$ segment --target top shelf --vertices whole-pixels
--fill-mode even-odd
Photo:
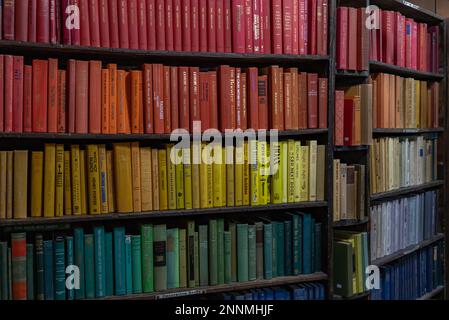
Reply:
[[[422,80],[439,81],[444,79],[444,75],[442,74],[427,72],[411,69],[376,61],[371,60],[370,63],[370,73],[388,73],[400,76],[407,77],[416,78],[414,79]]]

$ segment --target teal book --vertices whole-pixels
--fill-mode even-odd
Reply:
[[[295,215],[298,217],[298,246],[299,266],[299,274],[302,274],[304,269],[303,270],[304,252],[304,244],[303,221],[303,216],[298,214],[299,215]]]
[[[229,226],[229,231],[231,235],[231,282],[236,282],[237,280],[237,241],[236,224],[234,223],[230,223]]]
[[[293,274],[292,253],[292,222],[289,220],[285,221],[284,222],[284,255],[285,259],[284,274],[286,276],[290,276]]]
[[[194,271],[195,277],[195,287],[198,287],[199,285],[199,234],[200,233],[196,232],[194,234],[194,263],[195,267]]]
[[[224,280],[226,284],[227,284],[231,283],[232,279],[231,270],[231,235],[230,231],[225,231],[224,234]]]
[[[132,261],[132,286],[134,294],[138,294],[142,293],[142,273],[141,250],[141,235],[134,235],[131,237]]]
[[[112,232],[105,232],[105,267],[106,271],[105,284],[105,294],[106,296],[110,296],[114,295],[114,271],[113,248],[113,239]]]
[[[55,300],[66,300],[65,271],[65,241],[62,236],[58,236],[55,240],[54,246],[55,256]]]
[[[209,282],[209,258],[208,235],[208,225],[198,225],[199,239],[199,264],[200,286],[208,286]]]
[[[211,286],[218,284],[218,243],[217,238],[218,234],[217,225],[217,220],[210,220],[209,223],[209,282]]]
[[[167,289],[178,288],[180,287],[180,274],[179,261],[180,257],[179,252],[179,228],[167,229]]]
[[[292,226],[292,274],[295,275],[299,275],[300,273],[300,263],[299,234],[300,236],[299,229],[299,216],[295,214],[292,214],[291,216],[292,218],[292,222],[291,220]]]
[[[277,276],[280,277],[285,275],[285,244],[284,235],[285,237],[284,223],[282,222],[277,222],[277,240],[276,238],[277,246]]]
[[[7,266],[8,256],[8,251],[7,242],[0,242],[0,298],[3,300],[8,300],[8,270]],[[43,287],[42,290],[43,292]]]
[[[155,291],[165,291],[167,288],[167,273],[166,250],[166,243],[167,239],[166,224],[162,225],[158,225],[154,226],[154,240],[153,244],[154,262],[154,273]]]
[[[54,275],[55,277],[54,270],[54,248],[52,240],[46,240],[43,242],[44,260],[44,284],[45,300],[54,300]]]
[[[321,264],[322,266],[321,260],[322,256],[321,247],[322,227],[322,223],[316,223],[314,227],[315,227],[314,234],[315,239],[314,240],[315,244],[314,247],[315,251],[314,268],[314,272],[318,272],[321,271]],[[364,271],[363,274],[365,274]]]
[[[278,270],[277,257],[278,246],[277,235],[278,224],[276,221],[272,221],[272,269],[272,277],[274,278],[278,276],[278,273],[277,268]]]
[[[303,217],[303,272],[304,274],[308,274],[312,273],[312,219],[310,214],[304,214]]]
[[[132,249],[131,236],[129,235],[125,235],[125,270],[126,278],[125,276],[126,290],[126,294],[130,296],[133,292],[133,288],[132,261]]]
[[[34,300],[34,245],[29,243],[26,246],[26,265],[27,271],[26,269],[27,279],[27,299],[30,300]],[[0,265],[1,263],[1,248],[0,250]],[[0,301],[2,296],[0,292]],[[1,275],[0,278],[1,279]],[[1,280],[0,281],[1,284]]]
[[[125,257],[125,227],[117,227],[113,229],[114,237],[114,262],[115,284],[115,295],[126,295],[126,269],[125,264],[126,266]]]
[[[85,299],[85,274],[84,269],[85,271],[84,264],[84,230],[81,228],[74,228],[74,250],[75,264],[79,269],[79,289],[75,289],[75,299]]]
[[[311,255],[310,259],[311,263],[311,268],[310,273],[313,273],[315,269],[315,258],[316,254],[315,241],[315,220],[316,219],[312,218],[311,223],[311,245]]]
[[[224,278],[224,219],[218,219],[217,224],[217,245],[218,251],[217,249],[218,263],[217,261],[218,267],[218,284],[223,284],[225,283]]]
[[[142,278],[143,292],[145,293],[154,292],[153,271],[153,225],[143,225],[141,228],[141,236],[142,258]]]
[[[257,278],[256,267],[257,258],[256,257],[256,229],[255,225],[249,225],[248,228],[248,276],[249,280],[254,280]]]
[[[85,293],[87,299],[95,299],[95,265],[94,242],[94,234],[84,234],[85,243],[84,241],[85,257],[84,261],[85,267]]]
[[[238,282],[243,282],[248,281],[249,277],[248,270],[249,272],[248,259],[248,224],[237,224],[237,264],[237,272]]]
[[[71,266],[75,264],[74,259],[74,238],[71,236],[66,236],[65,240],[66,242],[66,266]],[[66,292],[67,300],[74,300],[75,297],[75,293],[74,289],[67,289],[66,287]],[[73,276],[72,280],[73,279],[72,285],[74,285],[75,280]],[[67,275],[68,276],[72,274]]]
[[[264,278],[268,280],[272,279],[273,275],[272,271],[273,263],[272,254],[273,256],[273,239],[272,234],[273,236],[272,224],[270,223],[266,223],[265,222],[263,231],[264,235],[264,243],[263,247],[264,259]]]
[[[257,222],[255,223],[256,235],[256,275],[257,279],[264,279],[264,233],[263,229],[264,227],[264,223],[262,222]]]
[[[105,243],[105,232],[104,227],[95,227],[94,230],[95,259],[95,279],[96,297],[99,298],[106,296],[106,267],[105,258],[106,254]]]

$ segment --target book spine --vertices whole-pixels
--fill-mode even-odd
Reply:
[[[43,258],[44,266],[43,270],[44,278],[44,288],[45,300],[54,300],[54,248],[52,240],[43,240]]]
[[[65,269],[66,269],[65,260],[66,253],[65,252],[65,241],[63,237],[58,236],[55,241],[54,245],[55,251],[55,300],[66,300],[66,296]]]
[[[272,52],[275,54],[282,54],[283,52],[283,6],[281,0],[273,0],[272,3]]]
[[[199,23],[200,15],[199,0],[190,0],[190,10],[191,8],[190,14],[191,30],[190,28],[191,34],[191,51],[196,52],[200,51],[200,27]]]
[[[27,300],[35,300],[35,290],[34,283],[35,285],[34,276],[35,269],[34,266],[35,266],[34,261],[34,245],[32,244],[26,244],[26,268],[27,290]],[[0,250],[0,256],[1,254],[1,248]],[[1,257],[0,260],[1,262]]]
[[[141,231],[141,235],[142,257],[142,286],[143,292],[147,293],[149,292],[153,292],[154,288],[153,279],[153,225],[143,225]]]
[[[15,300],[27,300],[27,293],[26,262],[26,233],[12,233],[11,236],[11,248],[12,256],[11,258],[13,271],[12,286],[12,298]]]
[[[65,239],[66,244],[65,265],[67,266],[71,266],[75,264],[74,255],[74,240],[73,236],[66,236]],[[75,290],[72,288],[67,288],[66,293],[67,300],[74,300],[75,298]],[[64,288],[65,286],[65,281],[64,282]],[[65,274],[65,269],[64,271],[64,276]],[[64,279],[65,280],[65,276]]]
[[[84,259],[85,266],[84,264],[85,272],[85,293],[87,299],[91,299],[95,298],[95,257],[94,238],[94,234],[84,234]]]
[[[80,287],[77,289],[75,289],[75,299],[79,300],[85,298],[85,283],[84,264],[85,266],[84,257],[84,232],[82,228],[75,228],[74,231],[74,257],[75,265],[79,267],[80,283]],[[37,243],[36,248],[37,250]]]
[[[94,239],[95,273],[95,297],[100,298],[106,296],[106,280],[107,276],[106,271],[106,257],[105,236],[105,232],[104,227],[94,227]]]

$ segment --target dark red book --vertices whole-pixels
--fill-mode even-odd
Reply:
[[[283,53],[286,54],[292,54],[292,40],[293,42],[292,35],[292,27],[293,5],[293,0],[283,0],[282,5],[282,13],[283,19],[282,23],[283,31],[282,33],[283,37]]]
[[[322,53],[323,49],[323,36],[322,38],[323,32],[323,26],[322,5],[322,0],[316,0],[316,54],[319,55]]]
[[[217,77],[217,72],[215,71],[210,71],[208,72],[209,76],[208,78],[209,82],[209,88],[210,92],[209,97],[210,119],[210,128],[213,128],[218,130],[219,126],[218,117],[218,98]]]
[[[224,23],[223,21],[224,27],[224,52],[229,53],[233,51],[233,47],[232,26],[233,21],[232,16],[232,5],[231,0],[223,0],[224,2]]]
[[[137,9],[138,9],[137,4],[137,0],[128,0],[128,19],[129,27],[128,25],[129,37],[129,45],[130,49],[139,49],[139,24],[138,26],[139,21]]]
[[[309,31],[308,24],[309,18],[307,0],[299,0],[299,54],[304,55],[309,53]],[[337,12],[337,18],[338,16],[338,10]],[[338,17],[337,20],[338,22]]]
[[[411,68],[417,70],[418,68],[418,23],[412,21],[412,35],[411,62]]]
[[[266,54],[270,54],[272,52],[271,37],[272,37],[271,32],[271,7],[269,2],[261,0],[261,47],[261,52]]]
[[[47,128],[47,132],[52,133],[57,133],[57,116],[58,104],[57,106],[58,100],[57,92],[58,82],[58,59],[49,59],[48,62],[48,105],[47,109],[48,111]]]
[[[236,128],[240,129],[244,129],[242,127],[242,116],[243,112],[242,101],[242,94],[241,90],[242,84],[241,86],[242,80],[242,73],[240,68],[235,68],[235,86],[234,90],[235,94],[235,110],[236,118],[235,116],[236,122]]]
[[[395,25],[394,32],[395,32],[394,39],[394,60],[396,65],[401,66],[401,41],[402,35],[404,32],[403,28],[401,24],[401,15],[399,12],[395,12],[394,15],[394,21]]]
[[[406,68],[412,68],[412,39],[413,23],[412,19],[408,18],[406,18],[405,31],[405,64]]]
[[[319,88],[318,105],[319,113],[319,128],[323,129],[328,127],[327,125],[328,121],[327,117],[328,111],[328,79],[326,78],[319,78],[318,83]]]
[[[147,23],[148,45],[148,50],[156,50],[156,9],[155,0],[148,0],[147,3]]]
[[[27,24],[28,28],[28,41],[31,42],[36,42],[37,40],[37,0],[29,0],[28,5],[29,3],[28,16],[28,20]]]
[[[42,43],[50,43],[50,26],[49,22],[50,16],[50,9],[48,0],[37,0],[37,17],[36,15],[37,23],[37,32],[36,34],[37,42]],[[79,14],[82,15],[82,12]]]
[[[118,6],[119,32],[120,48],[130,49],[129,32],[128,5],[128,1],[126,0],[118,0]]]
[[[151,64],[143,64],[143,100],[144,108],[143,106],[144,114],[144,132],[148,134],[154,133],[153,116],[153,76],[152,69],[153,69]]]
[[[91,60],[89,63],[89,133],[100,134],[102,129],[101,116],[102,112],[101,93],[101,68],[102,66],[101,61],[97,61]]]
[[[0,40],[4,39],[3,38],[3,6],[0,6]]]
[[[299,1],[292,1],[292,23],[291,21],[292,27],[292,54],[296,54],[295,55],[299,54]]]
[[[217,22],[216,15],[216,0],[208,0],[207,3],[207,31],[208,47],[208,51],[211,52],[217,52],[217,41],[216,34],[217,30],[216,26]]]
[[[190,96],[189,79],[190,81],[189,72],[189,67],[178,67],[178,79],[179,83],[178,87],[179,91],[179,127],[188,131],[190,127]]]
[[[56,1],[56,7],[55,5],[56,15],[56,35],[57,39],[56,43],[58,43],[58,44],[62,43],[62,26],[63,28],[62,21],[61,1]]]
[[[171,98],[170,96],[171,104],[171,129],[174,130],[179,128],[179,99],[178,90],[179,92],[178,85],[179,84],[178,77],[178,67],[170,67],[170,83],[171,87],[170,90]]]
[[[287,69],[287,71],[283,73],[283,99],[284,125],[284,129],[286,130],[290,130],[294,129],[293,118],[294,113],[293,112],[293,108],[292,85],[292,75]]]
[[[242,108],[241,115],[241,129],[245,131],[248,127],[248,101],[247,88],[248,84],[247,79],[247,74],[244,72],[241,73],[240,91],[241,95],[240,94],[241,104],[241,110]]]
[[[224,25],[225,15],[224,0],[216,0],[216,22],[215,20],[216,26],[216,51],[219,52],[225,52],[225,23]]]
[[[47,132],[47,95],[48,91],[47,87],[48,79],[48,61],[44,60],[33,60],[33,103],[32,110],[33,132]],[[5,57],[5,63],[6,61],[6,55]]]
[[[56,0],[50,0],[49,3],[50,11],[49,16],[50,22],[49,20],[50,28],[50,43],[55,44],[57,43],[58,36],[57,33],[57,27],[56,22],[57,24],[56,17]]]
[[[246,53],[253,53],[254,51],[254,42],[253,29],[254,25],[253,20],[253,15],[252,0],[245,0],[245,37]]]
[[[354,111],[355,107],[353,99],[344,99],[344,131],[343,129],[344,135],[344,145],[347,146],[352,146],[353,144],[354,134],[353,130],[354,122]]]
[[[138,35],[139,49],[143,50],[147,50],[148,48],[147,23],[147,8],[146,1],[144,0],[137,0],[137,4],[138,24]]]
[[[269,129],[268,112],[268,77],[265,75],[258,77],[258,115],[259,113],[258,128],[261,129]]]
[[[171,89],[170,72],[170,67],[168,66],[164,66],[163,69],[163,82],[164,80],[163,87],[163,94],[164,122],[164,133],[171,133],[172,128],[171,127],[171,92],[170,94]]]
[[[268,71],[269,91],[268,98],[269,96],[269,106],[270,106],[268,111],[269,123],[270,128],[273,129],[281,130],[281,126],[283,125],[283,118],[281,122],[280,116],[281,112],[280,110],[284,108],[280,98],[280,78],[279,74],[280,72],[278,66],[270,66]]]
[[[199,50],[202,52],[207,52],[208,50],[208,9],[207,4],[208,6],[208,0],[199,0],[199,22],[200,36],[199,40],[200,42],[200,46]]]
[[[13,92],[12,101],[13,119],[12,123],[13,127],[13,132],[23,132],[23,95],[24,73],[24,60],[23,56],[13,56]]]
[[[156,16],[155,14],[156,20],[156,49],[159,50],[165,50],[166,48],[166,32],[165,27],[166,29],[165,22],[165,1],[163,0],[155,0],[156,7]]]
[[[233,52],[236,53],[246,53],[245,29],[246,31],[245,21],[244,0],[232,0],[232,30]]]
[[[108,5],[109,25],[110,47],[115,48],[120,48],[119,27],[118,6],[118,4],[116,0],[108,0]]]
[[[231,110],[230,98],[230,94],[231,90],[230,85],[231,80],[230,79],[230,67],[225,65],[221,65],[218,70],[219,92],[219,108],[220,112],[219,119],[220,129],[223,133],[225,129],[231,129],[231,115],[230,108]],[[231,91],[234,91],[233,87]]]
[[[367,14],[365,12],[365,8],[359,8],[358,11],[357,29],[358,29],[357,54],[357,70],[368,70],[369,66],[369,60],[370,52],[369,54],[370,42],[370,29],[366,28],[365,23],[367,18]],[[405,31],[403,36],[404,42],[405,47]],[[405,49],[404,51],[404,63],[405,61]],[[404,29],[405,27],[405,18],[404,20]]]
[[[76,87],[75,91],[76,96],[75,117],[75,132],[80,133],[87,134],[89,126],[89,86],[89,61],[84,61],[76,60]]]
[[[189,68],[190,74],[190,122],[191,120],[190,128],[192,132],[193,130],[193,122],[196,121],[201,121],[201,117],[199,97],[199,76],[200,72],[198,67],[191,67]]]
[[[283,15],[282,0],[273,0],[272,3],[272,52],[275,54],[283,54]]]
[[[198,52],[200,48],[200,42],[199,15],[199,0],[190,0],[190,4],[191,26],[191,51],[196,52]]]
[[[15,1],[13,0],[4,0],[3,5],[3,39],[8,40],[15,40]]]
[[[308,3],[308,16],[309,14],[308,23],[309,45],[309,54],[314,55],[318,54],[317,53],[317,0],[309,0]]]
[[[299,92],[298,101],[298,123],[299,129],[307,129],[308,127],[308,101],[307,78],[307,73],[303,72],[302,72],[298,74],[298,94]]]
[[[323,23],[322,30],[322,51],[317,53],[323,55],[327,55],[328,53],[328,31],[329,11],[328,0],[322,0],[322,25]],[[366,28],[365,29],[367,32]]]
[[[76,28],[74,27],[70,30],[71,36],[71,41],[72,45],[80,45],[81,43],[81,30],[80,32],[81,25],[81,21],[80,23],[80,28]],[[80,0],[70,0],[72,5],[74,5],[78,7],[79,9],[79,4]],[[75,14],[75,11],[73,10],[72,9],[71,14]],[[73,21],[72,22],[73,24]]]
[[[336,146],[343,146],[344,144],[344,127],[345,129],[344,122],[345,117],[344,115],[345,107],[344,109],[345,104],[344,91],[338,90],[336,90],[335,93],[335,134],[334,141]]]
[[[182,37],[182,0],[173,0],[174,16],[173,20],[174,20],[173,24],[174,32],[174,50],[177,51],[181,51],[183,50],[182,45],[183,40]]]
[[[312,129],[314,128],[318,128],[318,75],[314,73],[307,73],[307,83],[308,103],[307,101],[308,107],[308,128]]]
[[[254,52],[256,53],[260,53],[261,51],[261,4],[260,0],[252,0],[253,18],[253,40]]]
[[[0,132],[2,132],[4,131],[4,74],[5,76],[4,69],[4,55],[0,55],[0,75],[3,75],[3,76],[0,77]]]
[[[13,132],[13,106],[14,84],[14,57],[10,55],[5,55],[4,58],[4,132]]]
[[[348,7],[348,28],[347,57],[347,69],[352,70],[357,70],[357,50],[358,44],[357,46],[358,33],[357,26],[358,14],[356,8]]]
[[[75,124],[76,120],[76,60],[72,59],[69,59],[67,68],[68,76],[67,96],[68,96],[67,102],[68,106],[68,125],[67,123],[69,133],[76,133],[76,128]]]
[[[247,75],[247,84],[248,110],[248,118],[249,120],[248,125],[250,129],[259,130],[259,83],[258,68],[248,68]]]
[[[23,95],[24,99],[23,122],[23,132],[32,132],[32,106],[33,98],[32,94],[33,88],[33,81],[32,66],[24,66],[24,91]],[[0,115],[0,131],[2,131],[1,126],[2,120]],[[2,110],[0,106],[0,114]],[[1,91],[1,84],[0,89]]]
[[[20,1],[20,0],[15,2],[15,40],[20,41],[27,41],[28,39],[28,14],[29,6],[28,1]]]
[[[100,28],[99,11],[98,0],[91,0],[89,3],[89,18],[90,34],[91,46],[99,47],[101,45],[100,34]]]
[[[348,69],[348,18],[349,20],[348,13],[348,7],[337,7],[337,40],[336,61],[337,69]]]
[[[89,10],[89,6],[87,1],[78,0],[79,11],[80,17],[79,16],[80,22],[80,44],[83,46],[90,46],[91,44],[90,33],[90,25]]]
[[[164,133],[164,108],[163,104],[164,86],[164,77],[163,66],[160,64],[153,64],[153,97],[154,122],[154,133],[160,134]]]
[[[100,34],[100,41],[101,47],[111,47],[110,33],[109,18],[110,20],[109,15],[108,0],[99,0],[99,16],[100,28],[99,26]]]
[[[169,51],[173,51],[174,49],[174,32],[173,19],[174,15],[173,4],[173,0],[165,0],[165,37],[166,35],[165,46],[166,46],[165,50]]]
[[[200,95],[199,93],[200,101],[200,108],[201,128],[202,132],[203,132],[211,127],[210,122],[210,112],[209,97],[210,93],[209,82],[209,76],[207,72],[200,72],[199,86],[200,90]]]
[[[299,120],[297,115],[299,114],[299,95],[298,88],[299,90],[298,83],[298,69],[296,68],[291,68],[286,71],[290,72],[292,80],[291,90],[292,108],[292,128],[296,130],[299,129]]]
[[[57,129],[59,133],[65,133],[66,131],[66,125],[67,115],[66,110],[67,112],[66,105],[67,100],[66,93],[66,71],[64,70],[59,70],[58,73],[58,101],[57,124]]]
[[[66,10],[71,3],[71,0],[62,0],[61,6],[62,20],[62,43],[66,45],[71,45],[71,32],[69,28],[67,28],[66,24],[68,19],[70,15],[69,14]]]
[[[383,22],[381,26],[382,30],[383,56],[383,62],[390,64],[394,64],[394,11],[382,11],[382,22]]]

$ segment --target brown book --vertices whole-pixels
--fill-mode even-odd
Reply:
[[[340,220],[344,220],[348,219],[347,210],[347,200],[348,202],[347,193],[347,165],[341,162],[340,167]]]
[[[178,67],[170,67],[170,82],[171,86],[170,91],[171,97],[171,129],[174,130],[180,128],[179,123],[179,106],[178,85]]]
[[[377,80],[372,77],[369,78],[369,83],[372,84],[372,122],[373,128],[378,128],[377,122],[378,120],[378,116],[377,103],[378,99],[377,98],[377,92],[378,88],[377,84]]]
[[[349,164],[346,168],[346,200],[347,198],[346,205],[346,209],[347,219],[356,219],[357,201],[357,176],[355,171],[355,167]]]
[[[357,49],[358,45],[357,43],[359,38],[358,33],[359,31],[357,27],[358,13],[356,8],[349,7],[348,10],[348,70],[357,70]]]
[[[7,155],[6,151],[0,151],[0,219],[5,219],[6,217],[6,204],[7,184]]]
[[[366,178],[365,176],[366,172],[365,165],[360,165],[356,164],[355,166],[356,170],[357,184],[357,203],[356,212],[358,215],[358,219],[362,220],[365,219],[366,215],[365,201],[366,191],[365,193],[366,187]]]
[[[298,100],[298,121],[299,129],[307,129],[308,117],[308,105],[307,82],[307,73],[303,72],[302,72],[298,74],[298,93],[299,91]]]
[[[287,71],[287,72],[283,73],[284,91],[284,107],[283,105],[285,117],[285,127],[284,125],[285,130],[290,130],[294,129],[293,122],[293,118],[292,97],[292,77],[291,73]]]
[[[404,90],[403,86],[404,80],[402,77],[396,77],[395,82],[395,88],[396,92],[395,101],[395,108],[396,112],[395,117],[395,128],[404,128],[404,120],[403,118],[404,114],[403,110],[404,106]]]
[[[420,89],[420,117],[418,127],[421,128],[429,128],[430,126],[430,117],[428,105],[428,88],[427,81],[419,81]]]
[[[269,96],[268,94],[269,100],[269,120],[270,128],[275,129],[281,130],[280,117],[280,113],[281,105],[280,107],[279,86],[280,86],[278,72],[279,74],[279,66],[270,66],[269,69],[269,75],[268,79],[269,83]]]
[[[395,86],[395,76],[393,75],[388,75],[390,79],[389,82],[389,91],[388,116],[388,128],[394,128],[396,123],[395,118],[395,113],[396,115],[395,108],[395,103],[396,99],[395,97],[396,93]]]
[[[13,217],[13,167],[14,169],[13,161],[14,157],[13,155],[13,151],[7,151],[7,159],[6,180],[6,219],[12,219]]]
[[[308,128],[318,128],[318,75],[315,73],[308,73],[307,76],[307,91],[308,97],[307,102]]]
[[[291,68],[286,71],[291,73],[292,81],[292,94],[291,92],[292,100],[292,126],[295,130],[299,129],[299,119],[298,115],[299,111],[299,96],[298,69],[296,68]]]
[[[373,125],[372,115],[373,113],[373,106],[372,99],[373,95],[372,90],[372,84],[362,84],[361,87],[361,145],[372,145]]]
[[[329,127],[327,126],[328,118],[327,120],[328,104],[328,79],[326,78],[319,78],[318,81],[318,91],[319,89],[318,98],[318,122],[319,128],[323,129]]]
[[[153,179],[152,178],[153,186],[153,210],[155,210],[156,211],[160,209],[159,192],[159,181],[158,150],[156,149],[152,149],[151,152],[152,175]]]
[[[340,202],[341,200],[340,189],[341,185],[340,180],[341,176],[340,171],[340,160],[338,159],[334,159],[333,162],[333,197],[334,201],[333,212],[333,220],[336,221],[340,221],[341,219],[340,212],[341,206]]]
[[[358,8],[357,31],[358,38],[357,41],[357,70],[369,70],[369,60],[370,40],[369,29],[364,25],[367,20],[366,8]]]

